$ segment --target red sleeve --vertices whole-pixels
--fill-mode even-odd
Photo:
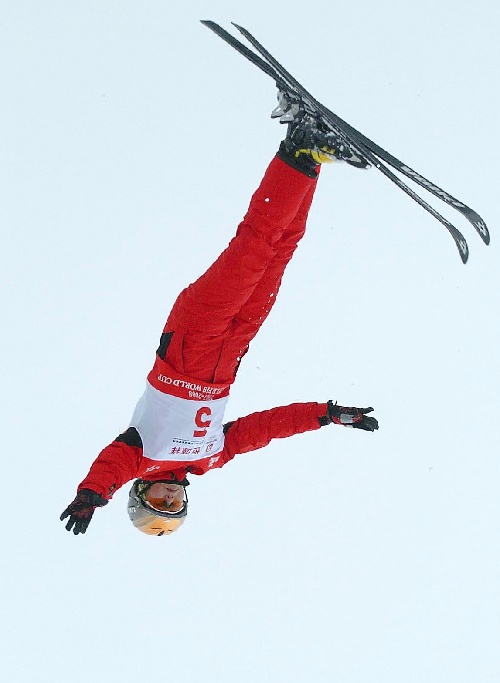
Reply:
[[[112,497],[113,493],[127,482],[135,478],[142,458],[142,448],[129,445],[123,442],[115,441],[103,449],[92,465],[85,479],[79,485],[77,489],[88,488],[108,499]]]
[[[232,458],[237,454],[253,451],[268,445],[271,440],[277,438],[284,438],[297,434],[318,429],[321,425],[319,419],[326,415],[327,403],[296,403],[287,406],[274,408],[266,411],[254,413],[248,416],[240,418],[230,425],[225,436],[225,443],[224,454],[228,460]]]

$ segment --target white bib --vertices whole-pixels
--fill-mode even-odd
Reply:
[[[134,411],[130,425],[138,430],[143,446],[143,455],[150,459],[160,461],[195,461],[220,452],[224,446],[223,418],[228,396],[208,401],[204,401],[184,399],[161,392],[147,382],[145,391]]]

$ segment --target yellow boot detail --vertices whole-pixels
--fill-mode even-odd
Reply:
[[[297,157],[301,154],[305,154],[309,156],[317,163],[332,163],[335,159],[335,150],[327,147],[323,147],[322,149],[300,149],[295,152],[295,156]]]

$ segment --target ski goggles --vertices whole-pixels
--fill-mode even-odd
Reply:
[[[145,507],[157,512],[162,513],[162,516],[174,518],[179,518],[184,517],[187,513],[188,497],[184,485],[181,484],[181,487],[173,500],[169,502],[163,497],[156,495],[152,495],[151,489],[154,484],[162,483],[165,484],[171,484],[174,482],[164,481],[156,482],[140,482],[137,487],[137,495]]]

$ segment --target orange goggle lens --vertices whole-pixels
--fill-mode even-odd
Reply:
[[[150,492],[150,487],[148,487],[139,493],[140,497],[147,506],[160,512],[169,513],[173,515],[179,514],[186,507],[187,501],[185,498],[185,490],[180,488],[178,495],[179,497],[168,503],[164,498],[152,496]]]

